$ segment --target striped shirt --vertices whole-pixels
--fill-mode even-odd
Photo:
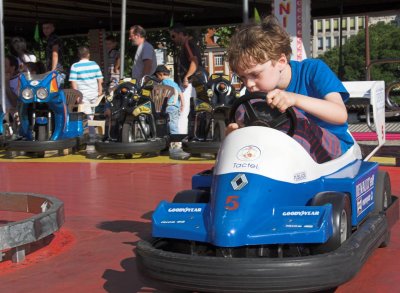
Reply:
[[[83,59],[78,62],[73,64],[70,71],[69,81],[76,81],[78,90],[82,92],[84,99],[92,99],[98,96],[98,80],[103,78],[102,72],[101,72],[100,68],[96,62],[87,60],[88,59]]]

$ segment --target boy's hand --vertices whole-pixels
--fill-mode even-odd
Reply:
[[[231,123],[226,127],[225,132],[225,136],[226,136],[235,130],[239,128],[239,125],[236,123]]]
[[[294,106],[296,101],[294,96],[293,93],[288,92],[278,89],[274,89],[267,94],[267,100],[268,106],[269,104],[271,108],[277,108],[280,112],[284,113],[289,107]]]

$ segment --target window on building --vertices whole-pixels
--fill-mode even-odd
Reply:
[[[326,42],[325,45],[326,49],[330,49],[331,47],[331,38],[330,37],[326,37],[325,42]]]
[[[346,37],[342,37],[342,44],[343,46],[346,42],[347,38]]]
[[[363,17],[359,17],[358,20],[358,28],[360,29],[364,29],[365,27],[365,18]]]
[[[333,46],[335,47],[339,46],[339,37],[337,36],[334,37],[334,42]]]
[[[326,19],[328,20],[325,20],[325,31],[330,31],[331,30],[330,19]]]
[[[317,20],[317,32],[320,33],[322,32],[322,20]]]
[[[338,31],[339,29],[339,19],[335,18],[333,21],[333,27],[334,31]]]
[[[207,69],[209,65],[208,62],[208,55],[207,55],[203,57],[202,60],[204,67],[207,67]]]
[[[346,30],[347,28],[347,18],[343,18],[342,21],[342,30]]]
[[[320,37],[318,38],[317,47],[318,50],[323,50],[323,39],[324,38]]]
[[[223,66],[224,64],[223,65],[224,60],[223,59],[223,55],[218,55],[214,56],[214,62],[215,66]]]
[[[350,20],[350,30],[355,30],[356,28],[355,21],[355,17],[351,17]]]

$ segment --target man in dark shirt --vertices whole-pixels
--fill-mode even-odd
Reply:
[[[186,28],[181,24],[177,23],[172,27],[170,29],[170,36],[175,45],[180,49],[177,58],[178,83],[183,88],[184,102],[185,106],[181,114],[178,126],[180,134],[186,134],[188,130],[188,120],[187,116],[189,113],[190,97],[196,97],[196,92],[189,81],[189,77],[193,75],[202,65],[201,52],[193,37],[189,35]]]
[[[62,63],[62,40],[54,33],[55,29],[54,24],[50,22],[46,22],[48,23],[43,23],[42,27],[43,33],[47,41],[46,52],[46,70],[49,71],[54,70],[58,70],[62,71],[63,68]]]

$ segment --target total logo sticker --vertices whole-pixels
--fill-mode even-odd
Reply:
[[[257,159],[261,156],[261,152],[259,148],[257,146],[249,145],[240,149],[237,154],[237,158],[242,161],[253,161]]]

